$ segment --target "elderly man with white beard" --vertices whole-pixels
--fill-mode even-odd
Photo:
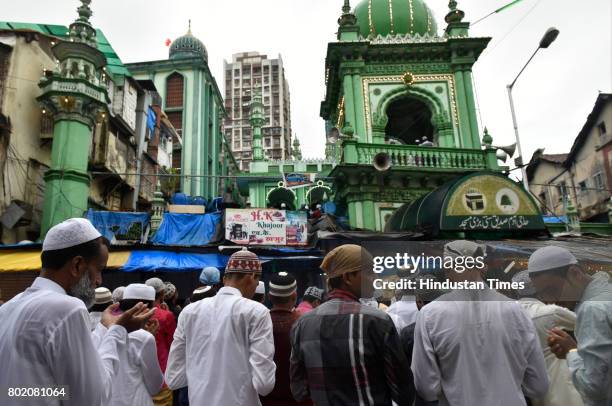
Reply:
[[[119,371],[119,360],[125,357],[127,347],[128,333],[139,329],[154,312],[148,311],[141,302],[121,315],[112,315],[119,304],[112,305],[103,313],[101,321],[109,330],[96,346],[92,340],[87,309],[94,302],[95,288],[101,284],[101,273],[108,261],[108,244],[88,220],[74,217],[49,229],[43,244],[41,257],[42,265],[41,274],[28,289],[0,307],[0,384],[2,401],[9,399],[7,404],[48,405],[107,405],[111,397],[113,380]],[[29,388],[54,392],[58,396],[11,397],[10,388]]]

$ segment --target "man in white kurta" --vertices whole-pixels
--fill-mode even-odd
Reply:
[[[163,383],[163,375],[158,361],[155,338],[150,332],[143,329],[129,333],[129,345],[124,359],[120,359],[119,371],[114,383],[112,399],[109,406],[152,406],[153,402],[151,397],[161,390]],[[121,308],[131,308],[130,302],[141,301],[151,308],[155,298],[155,289],[143,284],[130,284],[125,289],[121,303]]]
[[[405,327],[414,324],[416,321],[416,317],[418,313],[418,309],[416,303],[416,297],[413,295],[402,295],[400,300],[397,301],[388,308],[387,313],[391,318],[395,325],[395,326],[399,333]]]
[[[101,319],[110,327],[96,349],[92,341],[89,316],[85,302],[92,304],[95,286],[101,282],[101,273],[108,259],[108,249],[97,230],[86,219],[70,219],[50,229],[43,244],[41,277],[36,278],[31,287],[0,307],[0,387],[4,392],[9,388],[65,388],[68,399],[54,397],[6,398],[7,392],[2,393],[2,404],[98,406],[107,404],[111,396],[113,380],[117,374],[119,360],[126,351],[128,330],[133,330],[135,326],[143,323],[151,314],[134,315],[142,310],[140,306],[120,317],[112,317],[109,310]]]
[[[533,324],[519,304],[491,289],[474,290],[456,290],[446,294],[422,308],[417,317],[415,332],[412,366],[416,391],[427,401],[439,400],[440,406],[467,406],[480,405],[513,406],[526,405],[525,397],[539,398],[545,395],[548,389],[548,378],[543,356]],[[484,257],[486,248],[470,241],[454,241],[445,246],[444,257]],[[460,274],[452,270],[446,273],[449,280],[482,282],[481,273],[487,269],[473,269]]]
[[[259,395],[265,396],[273,390],[275,382],[274,345],[271,317],[266,307],[259,303],[249,299],[254,294],[261,271],[261,265],[256,255],[244,249],[232,255],[226,268],[224,279],[224,287],[219,290],[216,296],[198,301],[187,306],[180,315],[171,348],[165,376],[167,384],[172,390],[188,386],[190,405],[239,406],[260,406]]]
[[[564,360],[558,359],[552,352],[548,344],[549,331],[553,328],[561,328],[568,331],[574,331],[576,323],[576,314],[568,309],[552,304],[546,304],[535,298],[535,289],[532,284],[527,271],[523,271],[516,274],[513,278],[513,282],[522,282],[525,288],[516,290],[520,298],[518,302],[533,321],[544,356],[550,382],[549,392],[540,399],[532,399],[532,405],[537,406],[583,406],[584,404],[572,381],[570,371]]]

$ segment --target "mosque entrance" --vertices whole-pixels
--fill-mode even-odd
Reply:
[[[387,142],[404,144],[409,145],[419,145],[426,141],[430,142],[434,142],[434,128],[431,121],[432,117],[431,111],[427,105],[421,101],[411,97],[405,97],[394,101],[388,106],[387,110],[388,122],[385,131],[385,138]]]

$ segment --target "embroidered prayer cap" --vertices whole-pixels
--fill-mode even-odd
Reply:
[[[154,288],[146,284],[135,283],[129,285],[125,288],[122,300],[134,299],[138,300],[149,301],[155,301],[155,296],[156,292]]]
[[[71,218],[52,227],[47,233],[43,242],[42,251],[51,251],[69,248],[95,240],[101,236],[100,232],[95,228],[89,220],[82,218]]]
[[[115,288],[112,293],[112,301],[116,303],[122,300],[125,288],[124,286],[120,286],[116,288]]]
[[[269,295],[277,297],[287,297],[291,295],[296,292],[297,288],[297,283],[295,278],[290,274],[286,272],[278,272],[280,273],[274,274],[270,277],[269,286]]]
[[[304,296],[310,296],[316,298],[314,299],[322,300],[323,292],[323,290],[313,286],[307,288],[304,294]]]
[[[460,257],[482,257],[486,256],[486,245],[476,243],[472,241],[464,240],[457,240],[445,244],[444,249],[444,256],[453,258]]]
[[[532,282],[528,271],[524,270],[515,274],[512,278],[512,282],[521,283],[523,284],[523,288],[518,288],[514,289],[517,294],[521,297],[532,297],[536,294],[536,290]]]
[[[569,251],[567,249],[550,245],[536,250],[530,257],[528,263],[528,272],[531,274],[556,269],[561,270],[570,265],[574,265],[578,263],[576,257]]]
[[[158,293],[164,290],[165,286],[164,282],[160,279],[156,277],[149,279],[145,281],[145,284],[149,286],[154,288],[155,292]]]
[[[112,295],[110,291],[110,290],[105,287],[99,287],[95,289],[95,304],[101,304],[112,303]]]
[[[226,268],[225,273],[261,273],[262,269],[261,263],[257,255],[252,252],[248,251],[246,247],[243,247],[242,250],[238,251],[231,255],[228,261]]]
[[[167,298],[172,298],[176,292],[176,286],[169,282],[165,282],[164,285],[164,297]]]
[[[320,267],[325,272],[329,278],[334,278],[342,275],[348,273],[364,270],[371,272],[372,268],[373,259],[370,253],[365,249],[358,245],[350,244],[346,244],[335,248],[326,255]]]
[[[214,285],[220,283],[220,271],[215,267],[205,267],[202,271],[199,277],[199,282],[205,285]]]

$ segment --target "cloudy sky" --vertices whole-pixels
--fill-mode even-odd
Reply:
[[[514,94],[524,152],[528,158],[536,148],[543,147],[550,153],[567,152],[592,108],[599,91],[610,92],[612,88],[612,3],[608,0],[524,0],[517,5],[476,24],[470,31],[472,36],[489,36],[494,38],[473,69],[482,124],[487,126],[497,145],[511,144],[514,138],[505,85],[512,80],[537,46],[539,39],[548,27],[555,26],[561,31],[559,38],[550,48],[540,52],[517,83]],[[342,0],[103,0],[93,0],[93,24],[104,32],[124,62],[163,59],[167,57],[166,38],[173,39],[186,33],[188,20],[192,20],[193,33],[206,44],[209,55],[209,65],[221,89],[223,85],[223,59],[230,60],[233,53],[244,51],[257,51],[273,56],[282,54],[291,91],[293,130],[300,140],[305,157],[322,157],[324,149],[324,124],[318,113],[324,90],[324,60],[327,42],[334,41]],[[76,17],[77,0],[21,0],[17,1],[1,0],[3,19],[9,21],[68,24]],[[511,0],[459,0],[459,7],[466,12],[466,20],[474,21]],[[447,0],[427,0],[428,5],[433,9],[440,29],[445,26],[443,19],[447,9]]]

